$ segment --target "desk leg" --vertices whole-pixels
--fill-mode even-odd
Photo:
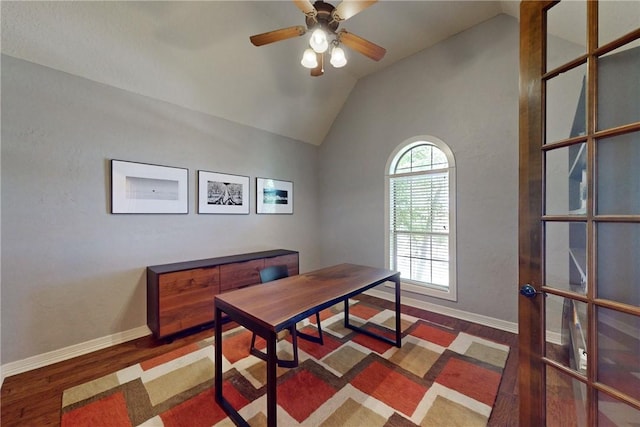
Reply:
[[[396,316],[395,321],[396,326],[395,339],[391,339],[385,336],[375,333],[363,328],[350,324],[349,317],[349,300],[345,298],[345,310],[344,327],[383,341],[400,348],[402,344],[401,339],[402,339],[401,322],[401,307],[400,296],[401,292],[400,285],[400,279],[399,276],[392,279],[390,277],[389,281],[395,281],[395,312]]]
[[[222,369],[222,313],[219,308],[215,307],[215,323],[214,360],[215,367],[214,378],[214,382],[215,398],[218,403],[222,403],[223,398],[222,393],[222,378],[223,374]]]
[[[344,302],[344,324],[345,328],[350,328],[349,317],[349,300],[347,297]]]
[[[267,373],[267,423],[268,427],[277,427],[277,376],[276,369],[277,363],[276,344],[277,338],[275,333],[270,332],[267,341],[267,367],[266,365]]]
[[[215,319],[214,364],[214,390],[215,400],[237,426],[248,427],[250,426],[224,397],[223,395],[222,342],[222,311],[217,307],[215,307]]]
[[[395,280],[395,300],[396,322],[396,347],[401,348],[402,331],[401,330],[401,303],[400,301],[401,295],[400,278],[398,274]]]

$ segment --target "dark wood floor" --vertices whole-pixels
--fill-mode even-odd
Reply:
[[[212,335],[213,331],[209,329],[176,339],[171,343],[155,340],[150,336],[131,341],[89,354],[17,375],[7,377],[3,383],[0,397],[1,403],[0,425],[4,427],[17,426],[56,426],[60,424],[60,411],[62,394],[65,389],[100,377],[115,371],[156,356],[189,343],[196,342]],[[518,354],[517,345],[517,335],[411,307],[403,306],[403,312],[471,334],[505,344],[511,347],[496,403],[489,422],[489,426],[518,426],[517,367]],[[361,298],[392,309],[392,303],[362,295]]]

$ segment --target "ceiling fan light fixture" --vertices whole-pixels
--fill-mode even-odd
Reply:
[[[327,50],[329,45],[325,31],[321,28],[317,28],[312,34],[309,44],[314,51],[318,53],[323,53]]]
[[[310,75],[316,77],[324,74],[325,53],[331,48],[330,62],[334,68],[344,67],[348,62],[342,45],[373,60],[380,61],[386,53],[385,49],[344,29],[337,30],[341,23],[366,9],[379,0],[342,0],[336,7],[322,0],[292,0],[295,4],[305,15],[305,26],[299,25],[250,36],[250,42],[255,46],[261,46],[304,35],[310,33],[311,35],[301,60],[301,66],[310,69]]]
[[[303,56],[300,64],[306,68],[308,68],[312,69],[317,67],[318,65],[316,53],[310,48],[308,48],[304,51]]]
[[[331,57],[330,62],[332,66],[336,68],[340,68],[346,65],[347,64],[347,60],[343,49],[338,46],[334,46],[331,53]]]

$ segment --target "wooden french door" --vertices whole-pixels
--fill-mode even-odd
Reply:
[[[572,1],[522,1],[520,9],[520,155],[519,248],[519,389],[521,426],[586,426],[639,425],[640,414],[640,1]]]

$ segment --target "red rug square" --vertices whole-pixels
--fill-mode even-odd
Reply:
[[[406,415],[411,416],[424,395],[427,392],[428,388],[414,382],[401,374],[386,367],[378,362],[375,362],[370,365],[351,381],[353,386],[381,401]],[[399,392],[403,398],[398,398]]]
[[[392,347],[392,345],[367,335],[362,334],[358,333],[352,339],[352,341],[357,343],[370,349],[380,354],[382,354]],[[395,341],[395,333],[387,330],[382,330],[375,328],[369,328],[365,327],[365,329],[371,329],[371,331],[375,333],[389,338]]]
[[[248,356],[251,340],[252,333],[244,328],[241,332],[232,336],[227,336],[222,338],[223,355],[230,363],[234,363]],[[264,341],[262,341],[262,342],[264,346]]]
[[[329,334],[323,332],[323,345],[306,340],[299,337],[298,340],[298,348],[319,360],[339,347],[342,344]],[[301,331],[313,336],[317,336],[317,330],[313,327],[304,327]],[[291,338],[287,337],[287,341],[291,342]]]
[[[101,399],[66,413],[62,414],[61,424],[69,426],[84,427],[100,426],[109,427],[118,427],[133,426],[128,415],[127,408],[124,396],[122,392],[117,392]],[[105,414],[108,414],[108,418],[105,418]]]
[[[217,423],[228,416],[215,400],[214,387],[205,391],[160,415],[165,427],[209,427]],[[234,408],[239,409],[245,406],[248,402],[229,382],[223,382],[223,394],[226,400],[230,402]]]
[[[487,405],[492,406],[495,400],[501,378],[501,374],[473,364],[458,359],[452,358],[447,363],[436,379],[436,382],[451,389],[455,390]]]
[[[370,306],[362,304],[356,304],[349,307],[349,313],[362,319],[367,320],[381,312],[379,310]]]
[[[452,333],[427,325],[421,322],[410,334],[419,338],[439,345],[443,347],[447,347],[456,339],[456,334]]]
[[[336,393],[335,389],[313,374],[303,370],[278,386],[277,390],[278,400],[278,405],[285,409],[291,416],[299,422],[303,421],[307,418],[326,401]]]

